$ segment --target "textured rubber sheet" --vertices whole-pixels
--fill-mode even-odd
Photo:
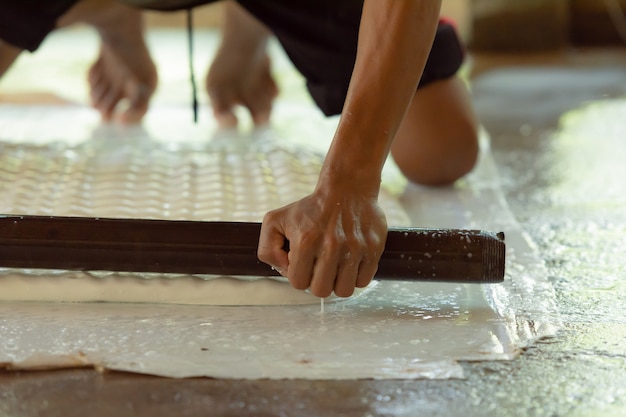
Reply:
[[[423,226],[503,230],[507,234],[508,256],[506,283],[495,285],[473,285],[381,282],[356,298],[327,304],[322,314],[319,305],[234,307],[104,303],[52,303],[4,302],[0,304],[0,361],[14,368],[36,369],[82,365],[176,377],[205,376],[232,378],[442,378],[463,376],[458,360],[513,359],[523,346],[554,331],[553,295],[542,266],[504,202],[487,146],[475,172],[452,189],[430,189],[407,185],[390,166],[386,173],[385,196],[391,225],[398,221]],[[271,206],[282,204],[313,186],[322,157],[317,151],[283,137],[281,131],[269,129],[249,135],[222,132],[219,138],[194,139],[182,130],[169,140],[159,136],[157,122],[179,117],[173,108],[155,109],[144,129],[103,129],[92,111],[81,107],[0,106],[0,123],[4,140],[0,142],[0,193],[4,196],[0,208],[4,213],[137,216],[135,217],[252,220]],[[98,136],[80,140],[80,132],[72,138],[62,127],[68,124],[94,126]],[[255,164],[266,167],[265,173],[254,173]],[[330,126],[321,124],[317,134],[325,134]],[[292,178],[292,182],[280,185],[281,178]],[[203,129],[190,126],[189,132]]]
[[[385,169],[384,184],[390,220],[417,226],[486,229],[506,232],[507,272],[504,284],[482,285],[380,282],[356,298],[326,304],[322,313],[319,305],[285,306],[225,306],[153,304],[0,302],[0,362],[9,368],[32,369],[85,366],[174,377],[349,379],[462,378],[461,360],[513,360],[523,347],[542,337],[552,335],[560,325],[553,294],[544,266],[505,203],[485,135],[479,164],[473,173],[452,188],[432,189],[407,184],[390,162]],[[276,105],[273,128],[252,133],[218,132],[207,117],[193,127],[188,107],[167,103],[154,105],[142,127],[124,128],[100,125],[97,114],[83,105],[62,106],[0,105],[0,213],[97,215],[104,210],[129,217],[230,219],[249,219],[306,191],[314,181],[337,119],[325,120],[304,101],[293,95]],[[275,192],[239,197],[233,187],[258,183],[259,192],[275,186]],[[170,32],[153,35],[160,39],[184,35]],[[61,35],[51,41],[66,46],[71,44]],[[263,172],[249,175],[251,163]],[[301,179],[280,183],[282,177]]]

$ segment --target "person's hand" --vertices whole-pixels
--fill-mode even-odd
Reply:
[[[387,235],[387,226],[385,217],[374,195],[365,197],[352,183],[352,187],[342,187],[338,189],[317,190],[312,194],[288,206],[270,212],[264,217],[258,251],[258,256],[260,260],[270,265],[289,280],[294,288],[304,290],[309,288],[312,294],[319,297],[327,297],[334,291],[337,296],[346,297],[352,295],[356,287],[361,288],[366,287],[373,278],[383,251]],[[289,240],[289,252],[284,251],[284,240]]]
[[[207,88],[213,109],[213,113],[221,128],[235,128],[238,121],[234,111],[236,105],[241,105],[247,108],[250,113],[255,126],[260,126],[268,124],[273,102],[278,93],[278,88],[271,74],[269,58],[265,52],[255,52],[250,54],[240,51],[232,51],[220,50],[210,68],[207,78]]]

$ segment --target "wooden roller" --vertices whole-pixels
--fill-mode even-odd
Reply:
[[[10,268],[142,272],[266,276],[277,275],[276,271],[258,260],[256,255],[261,223],[187,221],[6,215],[0,217],[0,267]],[[504,281],[505,246],[503,233],[467,230],[411,228],[389,229],[385,250],[380,261],[376,279],[433,281],[469,283],[496,283]]]

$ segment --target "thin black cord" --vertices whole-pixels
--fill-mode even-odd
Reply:
[[[187,9],[187,33],[188,41],[189,63],[190,78],[192,90],[192,98],[193,118],[195,124],[198,120],[198,109],[197,88],[194,71],[193,62],[193,28],[192,13],[192,9]]]

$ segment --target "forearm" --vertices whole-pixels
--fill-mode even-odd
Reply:
[[[340,122],[322,169],[316,189],[312,194],[288,206],[272,211],[265,216],[258,249],[259,259],[275,267],[298,289],[309,288],[314,295],[325,298],[334,290],[336,294],[343,297],[352,295],[355,287],[366,287],[373,277],[384,249],[388,229],[386,219],[377,201],[382,168],[394,137],[414,95],[434,39],[441,0],[365,0],[361,21],[356,62]],[[284,238],[290,242],[290,252],[284,251]]]
[[[323,168],[320,180],[325,185],[348,177],[369,188],[371,192],[377,194],[380,181],[380,174],[396,132],[403,118],[415,92],[429,53],[435,33],[439,15],[440,1],[432,0],[366,0],[363,9],[356,62],[341,119]]]

